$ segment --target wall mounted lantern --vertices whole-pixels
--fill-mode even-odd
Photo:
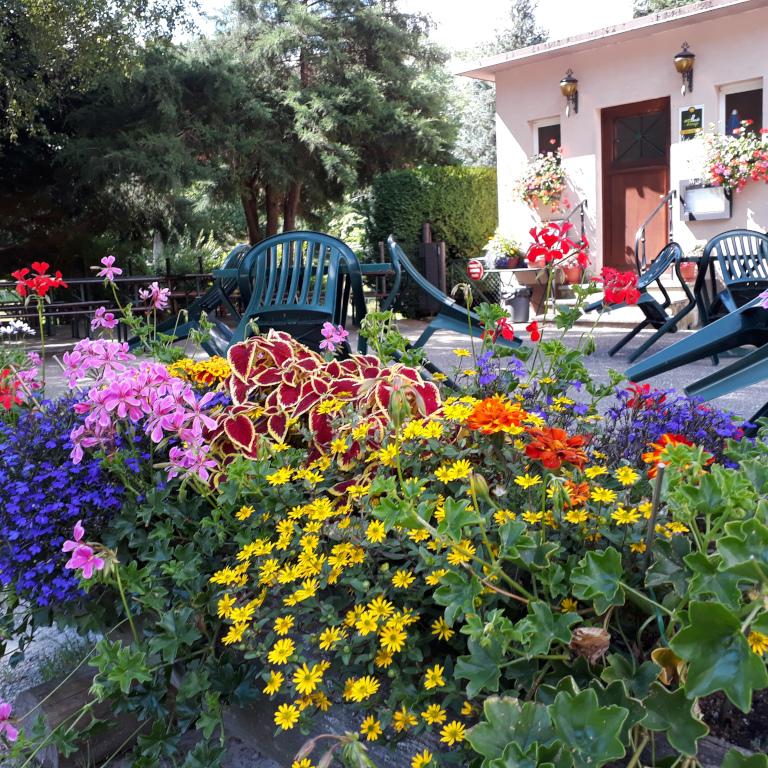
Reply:
[[[574,113],[578,113],[578,81],[573,75],[573,71],[569,68],[560,82],[560,89],[567,102],[566,107],[566,116],[569,116],[571,107],[573,108]]]
[[[677,71],[682,77],[682,81],[681,94],[684,96],[687,92],[692,92],[693,88],[693,72],[694,68],[695,54],[689,50],[689,46],[687,42],[683,42],[681,51],[674,56],[674,64]]]

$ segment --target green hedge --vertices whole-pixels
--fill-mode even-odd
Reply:
[[[495,168],[449,166],[445,167],[421,167],[416,169],[392,171],[381,175],[374,179],[366,204],[366,237],[372,258],[377,256],[377,244],[393,234],[409,256],[416,257],[421,236],[421,227],[424,222],[431,223],[434,241],[445,241],[446,247],[448,287],[465,279],[466,259],[478,256],[497,227],[498,215],[496,173]],[[402,309],[408,311],[410,302],[406,302]]]

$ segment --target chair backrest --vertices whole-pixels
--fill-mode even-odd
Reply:
[[[416,284],[421,290],[438,303],[447,304],[452,306],[458,304],[455,300],[445,294],[426,279],[416,268],[408,258],[403,250],[395,240],[393,235],[390,235],[387,241],[391,256],[392,265],[396,273],[400,270],[404,271]]]
[[[755,286],[768,284],[768,235],[752,230],[739,229],[722,233],[711,239],[705,246],[703,258],[710,265],[715,258],[720,268],[722,280],[727,287],[753,283]]]
[[[209,312],[217,309],[221,302],[223,297],[229,297],[238,287],[238,278],[215,278],[213,285],[200,299],[203,310]],[[250,244],[241,244],[234,247],[222,264],[222,269],[239,269],[246,255],[252,247]],[[241,297],[246,304],[250,297],[250,290],[247,295]]]
[[[662,249],[648,266],[646,270],[641,274],[638,280],[638,289],[642,290],[648,288],[651,284],[660,280],[663,275],[678,259],[682,258],[682,250],[680,245],[675,242],[670,242],[662,248]]]
[[[253,320],[262,328],[277,328],[291,332],[292,324],[317,327],[313,338],[319,338],[320,327],[324,321],[343,324],[346,318],[346,306],[351,294],[359,322],[366,314],[362,285],[362,275],[357,257],[345,243],[327,234],[309,231],[291,231],[267,238],[251,248],[242,260],[238,279],[241,284],[248,283],[250,298],[242,322]]]

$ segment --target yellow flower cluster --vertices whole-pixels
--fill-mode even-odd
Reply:
[[[226,359],[218,356],[214,356],[200,360],[194,360],[190,358],[184,358],[169,365],[168,370],[171,375],[201,386],[214,387],[230,377],[231,369]]]

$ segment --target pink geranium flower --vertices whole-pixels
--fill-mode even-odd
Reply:
[[[169,306],[170,288],[161,288],[156,280],[150,284],[149,289],[139,289],[139,296],[142,300],[147,301],[152,308],[156,310],[164,310]]]
[[[65,568],[79,570],[81,570],[83,578],[90,579],[95,571],[99,571],[103,569],[105,564],[104,560],[94,554],[93,549],[82,541],[85,532],[80,520],[78,520],[73,529],[73,540],[66,540],[61,548],[64,553],[71,552],[70,560],[65,564]]]
[[[341,325],[335,326],[329,322],[325,322],[322,327],[321,332],[323,339],[319,346],[321,350],[326,350],[330,352],[334,352],[337,345],[343,343],[349,334]]]
[[[18,737],[18,729],[11,724],[10,720],[12,712],[12,704],[5,702],[0,702],[0,737],[5,736],[8,742],[15,742]]]
[[[109,282],[113,282],[115,277],[122,274],[122,269],[114,266],[115,258],[113,255],[109,255],[99,260],[103,267],[104,268],[97,272],[97,277],[102,277]]]
[[[95,312],[91,322],[91,329],[94,330],[99,328],[114,329],[118,323],[113,313],[106,311],[105,307],[101,306]]]

